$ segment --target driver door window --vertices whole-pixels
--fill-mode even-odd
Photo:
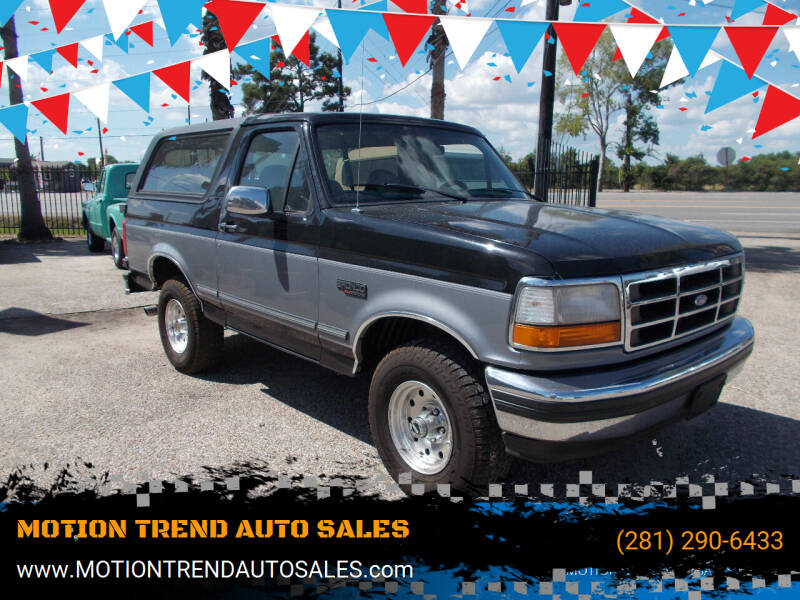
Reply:
[[[244,186],[262,187],[268,189],[272,206],[274,212],[284,212],[286,204],[286,195],[290,172],[296,159],[299,140],[298,134],[293,131],[278,131],[258,134],[252,139],[245,158],[238,184]]]

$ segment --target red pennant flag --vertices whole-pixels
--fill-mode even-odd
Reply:
[[[0,87],[2,87],[2,82],[3,68],[4,62],[2,61],[0,61]]]
[[[754,26],[750,27],[726,26],[724,28],[748,77],[752,77],[778,30],[778,27],[772,27]]]
[[[428,16],[399,13],[382,13],[402,66],[405,66],[435,20],[435,16]]]
[[[791,95],[776,87],[770,85],[766,93],[755,129],[753,139],[770,131],[800,116],[800,98]]]
[[[310,67],[310,46],[309,33],[307,30],[306,32],[292,52],[293,55],[307,66]]]
[[[767,26],[780,26],[788,23],[798,18],[798,15],[786,11],[773,4],[768,4],[763,20],[762,25]]]
[[[659,24],[659,21],[647,14],[637,8],[631,7],[630,17],[627,20],[628,23],[644,24]],[[667,27],[663,27],[659,35],[655,41],[658,42],[670,36],[669,32]],[[618,49],[618,59],[615,54],[614,60],[619,60],[622,56]]]
[[[623,57],[620,49],[617,47],[614,55],[612,59],[612,61],[616,61],[622,59]]]
[[[564,51],[576,75],[578,75],[605,29],[606,24],[600,24],[573,22],[563,22],[561,23],[553,23],[556,33],[561,40]]]
[[[257,2],[248,2],[237,0],[213,0],[205,4],[205,8],[218,17],[220,28],[225,39],[228,50],[232,52],[265,6],[265,3]]]
[[[71,93],[66,93],[57,96],[46,98],[32,102],[36,109],[56,126],[63,134],[67,135],[70,98]]]
[[[406,13],[412,13],[427,14],[428,12],[427,0],[392,0],[393,5],[394,4]]]
[[[56,48],[57,52],[75,68],[79,67],[78,66],[78,61],[79,43],[76,43]]]
[[[131,32],[132,31],[146,43],[152,48],[154,44],[153,29],[153,22],[149,21],[141,24],[135,25],[130,27]]]
[[[191,85],[190,74],[190,61],[186,61],[181,63],[152,71],[155,75],[176,93],[187,102],[190,102],[190,89]]]
[[[50,7],[56,27],[57,33],[60,33],[83,5],[87,0],[49,0]]]

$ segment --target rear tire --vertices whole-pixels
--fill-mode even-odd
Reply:
[[[222,327],[204,317],[198,300],[186,284],[177,280],[169,280],[163,286],[160,294],[158,306],[158,317],[160,337],[166,354],[171,363],[178,371],[188,374],[201,372],[217,362],[222,349],[224,332]]]
[[[120,269],[125,269],[125,256],[121,237],[116,228],[113,228],[111,234],[111,242],[112,255],[115,266]]]
[[[369,421],[374,443],[389,473],[399,482],[400,474],[411,473],[411,483],[423,484],[426,492],[434,491],[439,484],[449,484],[458,491],[474,494],[486,494],[488,484],[501,479],[507,472],[510,460],[506,453],[490,398],[480,373],[479,365],[458,345],[436,340],[424,339],[410,342],[393,350],[383,358],[374,372],[369,393]],[[400,484],[406,492],[410,491],[409,484]]]

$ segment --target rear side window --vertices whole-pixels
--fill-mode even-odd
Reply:
[[[179,136],[163,140],[158,146],[151,161],[140,190],[149,192],[172,193],[187,195],[204,195],[209,186],[217,165],[225,149],[229,132],[206,135],[191,135]]]

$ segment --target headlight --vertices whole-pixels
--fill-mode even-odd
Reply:
[[[619,343],[621,339],[620,289],[612,283],[600,283],[547,285],[527,285],[521,288],[517,298],[512,331],[512,342],[515,347],[535,349],[553,349],[583,347]]]

